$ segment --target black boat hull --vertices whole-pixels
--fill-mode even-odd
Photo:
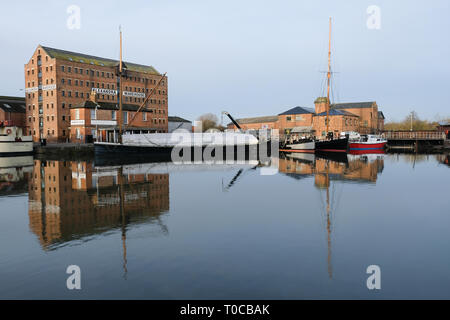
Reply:
[[[145,161],[155,162],[168,161],[197,161],[220,160],[261,160],[261,157],[270,157],[271,151],[271,147],[270,143],[259,143],[261,144],[236,146],[226,146],[214,148],[200,147],[183,147],[176,150],[172,147],[161,147],[131,146],[116,144],[94,144],[95,162],[105,164],[116,164],[133,163]]]
[[[338,139],[328,140],[318,141],[316,142],[315,147],[316,152],[341,152],[346,153],[348,150],[348,138],[342,138]]]

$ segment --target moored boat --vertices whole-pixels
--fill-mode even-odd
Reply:
[[[3,121],[5,122],[0,122],[0,157],[8,156],[31,155],[33,152],[33,144],[31,136],[25,136],[23,133],[23,129],[18,127],[7,121]]]
[[[353,141],[349,143],[349,149],[351,152],[356,151],[368,151],[370,152],[375,151],[379,151],[384,149],[386,145],[387,141],[379,136],[375,135],[362,135],[360,140],[356,141]]]
[[[316,144],[316,152],[347,152],[348,148],[348,138],[340,138],[336,139],[326,140],[317,141]]]
[[[315,148],[315,141],[312,139],[306,138],[308,139],[301,139],[288,144],[282,147],[280,151],[287,152],[314,152]]]

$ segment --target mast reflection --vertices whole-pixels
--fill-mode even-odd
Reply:
[[[332,154],[320,154],[316,155],[307,153],[292,153],[286,155],[279,160],[279,171],[295,179],[300,179],[310,177],[314,177],[314,185],[320,192],[324,191],[325,195],[325,227],[327,235],[327,266],[329,278],[333,279],[332,256],[332,234],[335,208],[335,194],[337,187],[336,182],[349,182],[363,184],[375,184],[379,174],[383,171],[384,165],[384,154],[366,154],[362,155]]]
[[[29,184],[29,214],[30,228],[38,237],[42,247],[46,250],[52,250],[71,241],[81,239],[88,241],[89,237],[119,228],[122,232],[123,243],[125,249],[126,231],[133,224],[149,222],[159,227],[159,234],[167,234],[168,230],[161,221],[160,216],[169,209],[169,173],[157,173],[147,174],[143,172],[128,172],[121,167],[111,167],[104,169],[94,168],[92,162],[48,161],[35,160],[32,178]]]

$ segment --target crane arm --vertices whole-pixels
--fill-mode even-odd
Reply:
[[[242,128],[240,126],[237,122],[228,112],[224,111],[221,113],[227,115],[234,125],[242,132],[243,132]]]

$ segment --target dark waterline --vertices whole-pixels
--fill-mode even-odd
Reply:
[[[255,161],[243,164],[210,165],[202,164],[179,165],[160,163],[99,167],[88,161],[43,161],[25,157],[13,162],[21,167],[0,168],[0,226],[1,230],[0,299],[142,298],[147,299],[246,299],[353,298],[363,299],[398,298],[450,298],[450,205],[448,180],[450,172],[448,155],[396,154],[332,158],[301,154],[279,160],[277,174],[268,174],[267,168]],[[81,290],[68,290],[66,268],[70,265],[79,265],[82,273]],[[366,267],[377,264],[381,269],[381,290],[368,291]]]

